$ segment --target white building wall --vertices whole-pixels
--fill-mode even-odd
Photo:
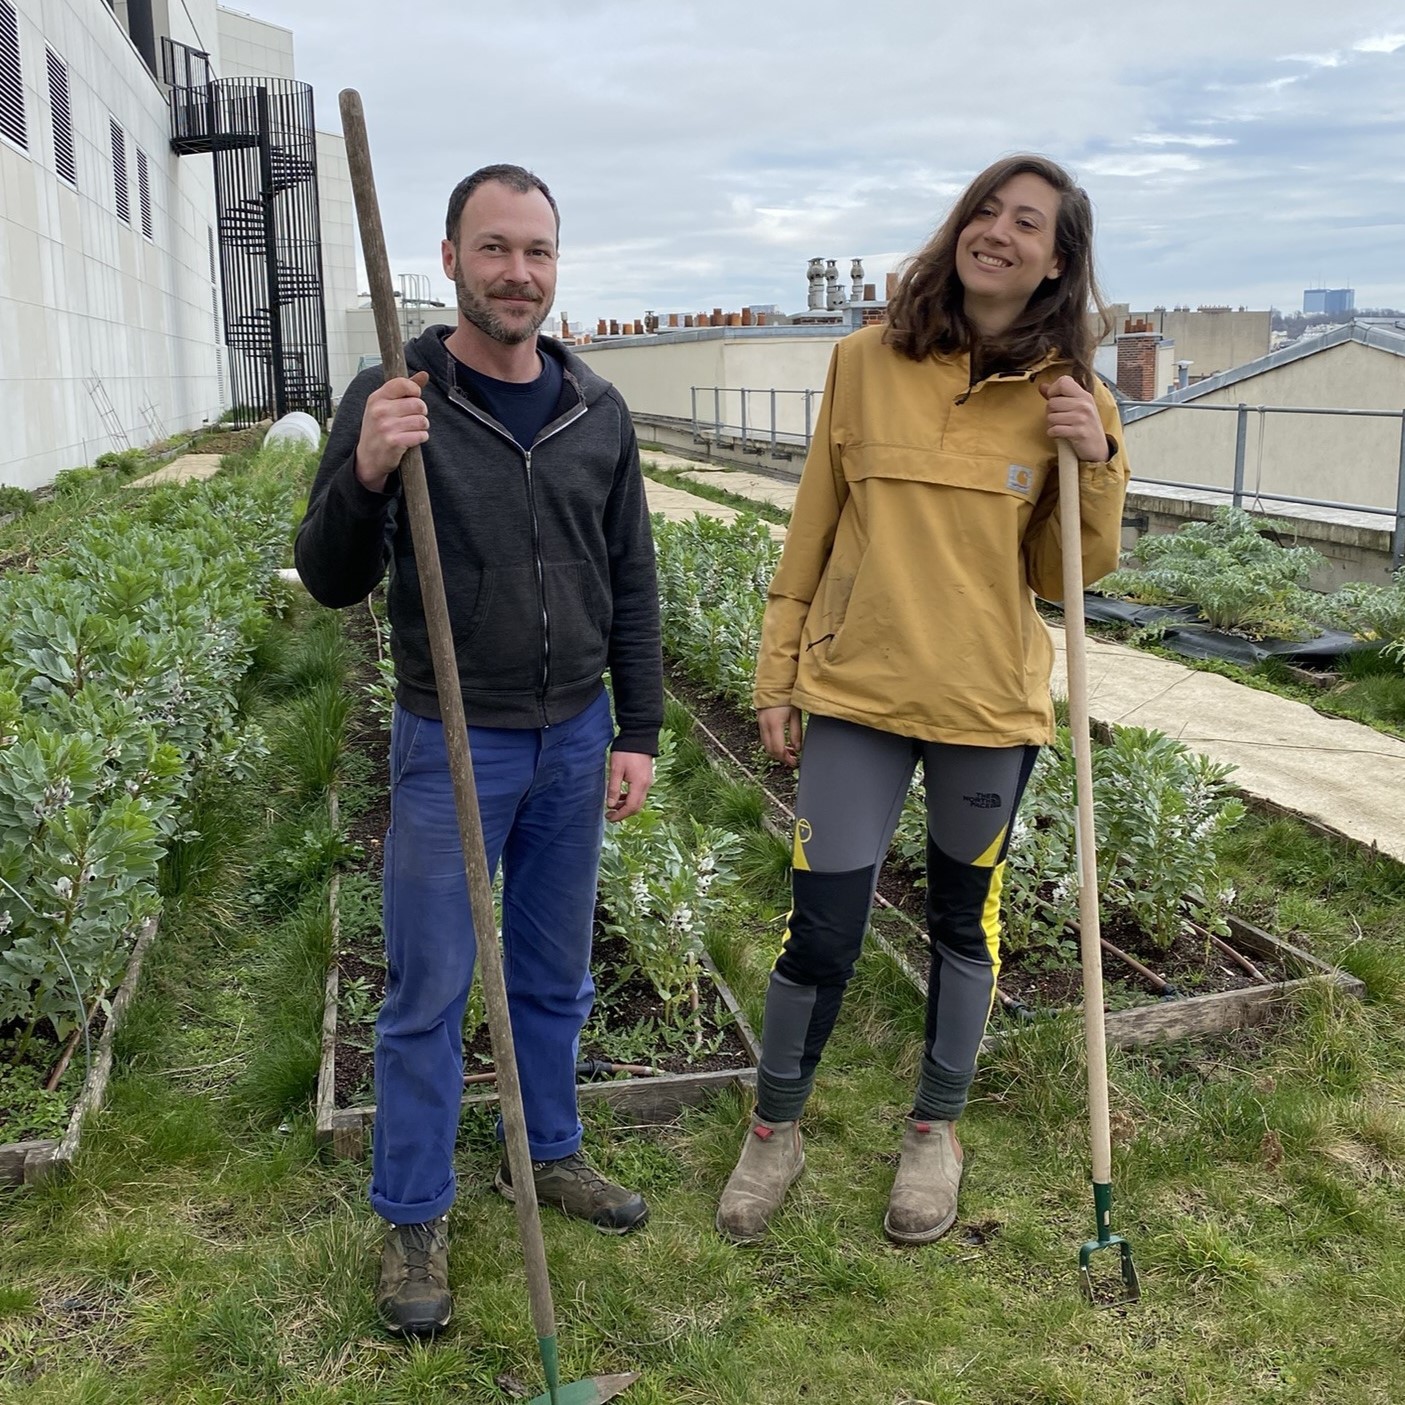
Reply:
[[[210,161],[178,158],[169,151],[169,112],[165,94],[106,5],[86,0],[12,0],[17,10],[28,138],[25,152],[0,139],[0,424],[0,482],[28,487],[46,484],[63,468],[81,465],[125,440],[139,445],[220,415],[221,401],[208,248],[214,205]],[[56,174],[46,45],[67,64],[77,180],[71,185]],[[214,7],[208,0],[191,0],[172,15],[177,39],[198,46],[197,29],[215,32]],[[130,224],[116,214],[110,120],[115,118],[125,134]],[[144,152],[148,167],[152,237],[143,235],[136,151]]]
[[[221,6],[218,10],[218,45],[216,75],[221,78],[262,78],[295,79],[293,34],[291,30]]]
[[[324,305],[327,329],[330,383],[333,402],[337,401],[356,372],[359,354],[348,324],[347,310],[356,307],[361,287],[361,264],[353,198],[344,138],[338,133],[320,130],[316,132],[318,175],[318,190],[323,253]]]
[[[747,432],[765,435],[772,423],[769,391],[810,392],[811,420],[817,413],[832,351],[844,329],[789,334],[768,330],[759,335],[727,329],[711,329],[698,333],[683,332],[680,337],[639,337],[588,343],[574,348],[597,371],[618,388],[633,413],[690,419],[694,411],[693,387],[697,387],[696,408],[700,424],[712,425],[719,417],[725,426],[740,426],[742,388],[747,388]],[[789,393],[776,396],[775,420],[778,433],[796,436],[805,433],[805,395]],[[714,394],[713,387],[731,394]]]
[[[1405,410],[1405,357],[1348,340],[1196,398],[1191,404],[1248,405],[1245,460],[1245,488],[1299,497],[1395,509],[1402,431],[1401,420],[1317,415],[1259,414],[1252,406],[1292,406]],[[1228,488],[1233,482],[1237,414],[1172,407],[1126,425],[1127,450],[1134,477]]]

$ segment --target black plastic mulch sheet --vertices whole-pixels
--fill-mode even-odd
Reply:
[[[1143,625],[1166,621],[1160,642],[1168,648],[1193,658],[1215,658],[1246,665],[1272,657],[1309,666],[1325,667],[1344,654],[1371,648],[1371,644],[1343,631],[1326,631],[1306,641],[1250,638],[1217,630],[1205,623],[1191,606],[1169,607],[1143,605],[1090,593],[1084,596],[1084,617],[1097,621]]]

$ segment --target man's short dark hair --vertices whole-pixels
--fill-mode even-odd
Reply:
[[[537,176],[523,167],[511,164],[494,164],[479,169],[459,182],[453,190],[449,199],[446,222],[446,236],[450,243],[457,246],[462,211],[471,194],[484,183],[497,182],[518,193],[526,194],[536,190],[545,196],[555,217],[557,237],[559,242],[560,218],[558,207],[547,185]]]

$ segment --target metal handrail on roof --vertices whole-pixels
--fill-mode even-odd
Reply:
[[[1228,412],[1238,416],[1232,486],[1136,476],[1137,483],[1228,495],[1236,507],[1242,507],[1246,499],[1357,513],[1393,519],[1391,566],[1394,571],[1405,564],[1405,411],[1340,407],[1227,404],[1204,404],[1169,398],[1161,400],[1120,402],[1124,423],[1132,423],[1155,411],[1169,409]],[[1249,413],[1260,415],[1260,444],[1263,417],[1272,414],[1330,415],[1357,418],[1393,419],[1401,421],[1395,508],[1274,493],[1257,488],[1246,492],[1245,471]],[[692,435],[698,444],[730,438],[744,444],[769,445],[772,457],[790,457],[786,450],[801,448],[807,453],[811,442],[814,408],[821,391],[749,387],[690,386]],[[788,429],[778,428],[777,407],[791,403],[783,397],[798,397],[803,399],[803,431],[797,414],[787,416]],[[723,396],[738,396],[739,418],[733,422],[724,413]],[[768,413],[756,415],[757,396]],[[1405,334],[1397,338],[1405,355]]]

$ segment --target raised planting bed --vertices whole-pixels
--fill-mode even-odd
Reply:
[[[1227,916],[1227,939],[1193,926],[1162,949],[1134,931],[1105,930],[1103,956],[1108,1044],[1124,1047],[1242,1028],[1266,1020],[1275,1008],[1309,986],[1326,983],[1359,998],[1365,987],[1359,979],[1235,916]],[[1081,1007],[1081,980],[1076,927],[1069,926],[1054,943],[1003,957],[998,999],[987,1043],[1001,1039],[1033,1019]],[[720,765],[756,784],[768,798],[770,825],[787,840],[793,818],[794,774],[755,755],[754,723],[739,717],[727,701],[710,696],[675,671],[668,684],[694,714],[696,729]],[[882,869],[870,937],[889,956],[924,998],[931,952],[923,923],[924,896],[913,872],[891,858]]]
[[[670,1124],[684,1108],[697,1105],[718,1090],[753,1083],[760,1046],[732,993],[708,957],[700,961],[713,989],[704,995],[706,1055],[694,1058],[665,1048],[647,1055],[647,1066],[612,1058],[609,1030],[597,1031],[594,1021],[581,1042],[583,1080],[578,1087],[582,1104],[601,1099],[624,1111],[633,1124],[652,1126]],[[368,1087],[373,1020],[344,1020],[339,1005],[343,969],[366,970],[365,957],[344,947],[328,972],[316,1114],[316,1139],[334,1156],[357,1159],[365,1155],[367,1133],[374,1127],[375,1109]],[[496,1102],[491,1059],[485,1030],[466,1045],[464,1106]],[[634,977],[623,992],[631,1015],[624,1016],[618,1003],[611,1012],[634,1034],[639,1022],[659,1023],[662,1008],[645,983]],[[595,978],[600,990],[608,991],[617,969],[607,942],[596,945]],[[377,1006],[381,990],[372,985]]]
[[[113,1043],[125,1013],[134,996],[147,951],[159,930],[156,916],[145,920],[137,935],[123,979],[111,1001],[92,1060],[62,1138],[37,1138],[0,1145],[0,1186],[32,1184],[66,1173],[77,1153],[85,1123],[104,1103],[113,1063]],[[70,1046],[64,1051],[70,1058],[81,1045],[82,1031],[77,1031]]]
[[[197,777],[242,775],[260,743],[241,731],[240,688],[267,628],[268,608],[280,593],[273,576],[284,551],[296,485],[282,460],[198,486],[167,487],[107,501],[88,514],[54,512],[37,561],[0,575],[0,828],[4,836],[0,913],[0,1125],[15,1142],[0,1154],[0,1180],[35,1180],[71,1162],[86,1116],[103,1101],[119,1017],[130,1001],[161,903],[160,870],[189,825]],[[70,1110],[79,1066],[85,1075]]]
[[[583,1103],[602,1099],[620,1108],[637,1125],[664,1125],[720,1089],[754,1081],[759,1044],[730,989],[705,951],[697,956],[700,993],[696,1012],[689,1008],[685,1024],[669,1013],[619,935],[607,930],[603,911],[597,928],[592,968],[597,990],[596,1010],[581,1039],[580,1096]],[[382,844],[388,821],[388,733],[374,706],[366,702],[352,712],[347,744],[362,758],[358,765],[371,773],[353,813],[331,796],[333,822],[343,824],[359,858],[329,884],[334,953],[326,977],[320,1063],[316,1100],[316,1137],[329,1154],[353,1159],[364,1155],[375,1116],[372,1081],[374,1022],[384,990],[384,963],[379,914]],[[466,1041],[464,1106],[496,1102],[487,1027],[475,1016],[475,989]],[[348,634],[358,646],[361,689],[370,681],[377,643],[370,613],[357,609],[348,618]]]

